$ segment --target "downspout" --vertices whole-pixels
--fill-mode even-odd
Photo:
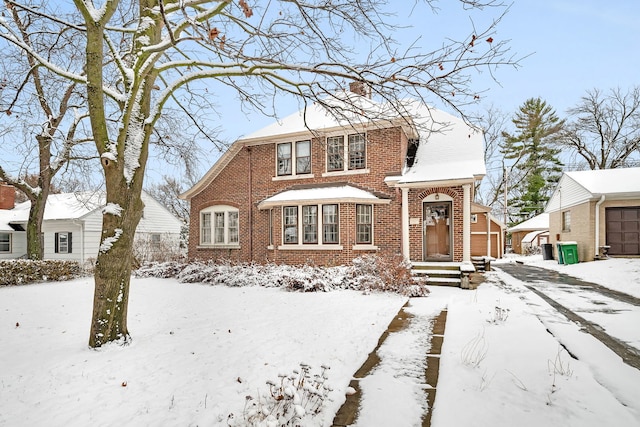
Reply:
[[[248,154],[248,161],[249,165],[248,170],[248,190],[249,212],[248,224],[249,226],[249,249],[250,261],[253,261],[254,257],[253,256],[253,200],[252,177],[252,152],[251,147],[246,147]]]
[[[605,201],[606,196],[603,194],[600,199],[596,204],[595,209],[595,233],[594,259],[597,259],[599,255],[599,245],[600,247],[599,241],[600,235],[599,231],[600,227],[600,208],[601,204]]]

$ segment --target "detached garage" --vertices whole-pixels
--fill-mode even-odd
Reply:
[[[577,241],[579,261],[589,261],[608,256],[640,256],[640,168],[613,169],[567,172],[563,174],[545,210],[549,213],[550,242],[554,244],[558,241]]]
[[[640,207],[636,206],[634,207],[615,207],[605,208],[606,234],[606,245],[609,246],[608,251],[609,255],[640,255]]]

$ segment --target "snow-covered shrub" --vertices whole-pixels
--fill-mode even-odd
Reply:
[[[256,397],[248,395],[245,399],[245,405],[241,418],[231,413],[228,418],[228,425],[236,427],[241,426],[245,427],[264,426],[274,427],[287,426],[306,426],[305,420],[309,420],[314,416],[321,412],[324,403],[332,389],[327,382],[329,366],[322,365],[320,373],[312,375],[310,366],[301,362],[300,369],[293,370],[291,374],[280,374],[277,381],[266,381],[269,390]]]
[[[426,296],[429,292],[425,285],[412,276],[410,263],[399,257],[385,257],[373,255],[364,255],[353,260],[351,275],[353,279],[357,284],[357,288],[364,290],[393,292],[409,296]]]
[[[68,280],[77,277],[81,274],[81,269],[79,263],[75,261],[53,260],[32,260],[20,259],[18,260],[0,260],[0,286],[8,286],[26,284],[44,281],[55,281]]]
[[[297,266],[272,264],[240,263],[229,261],[216,262],[210,261],[194,261],[189,263],[171,262],[145,264],[134,273],[142,277],[174,277],[185,283],[205,283],[215,285],[224,285],[232,287],[251,286],[278,287],[293,291],[312,292],[320,292],[338,289],[348,289],[369,292],[377,291],[398,293],[409,296],[427,296],[428,290],[424,284],[410,274],[410,266],[400,258],[387,258],[371,255],[367,255],[353,260],[352,266],[319,267],[310,265]]]

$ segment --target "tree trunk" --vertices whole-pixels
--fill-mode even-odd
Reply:
[[[132,265],[132,247],[136,228],[142,215],[143,205],[140,196],[141,190],[135,186],[129,187],[121,178],[118,188],[111,187],[107,197],[115,199],[107,202],[118,204],[122,209],[121,216],[108,213],[103,214],[102,242],[97,259],[94,278],[95,282],[93,313],[89,345],[95,348],[112,341],[116,341],[123,344],[131,341],[127,325],[127,314],[130,280]]]
[[[33,199],[31,199],[31,204],[27,226],[27,250],[28,258],[32,260],[39,260],[43,259],[44,255],[42,232],[42,224],[46,202],[48,195],[43,190]]]

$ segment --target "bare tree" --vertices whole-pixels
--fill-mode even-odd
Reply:
[[[150,185],[145,191],[164,206],[175,216],[182,221],[185,225],[189,224],[190,207],[188,200],[179,199],[178,196],[184,192],[191,185],[195,184],[195,181],[191,181],[187,180],[189,186],[186,186],[177,179],[175,177],[164,175],[161,182]]]
[[[640,87],[634,87],[626,92],[618,88],[612,89],[606,93],[597,89],[589,90],[576,106],[568,110],[569,122],[562,138],[559,142],[561,146],[567,149],[576,157],[583,160],[591,170],[624,167],[637,164],[640,159]]]
[[[73,58],[83,55],[77,44],[77,34],[66,32],[61,25],[51,31],[41,31],[43,20],[49,20],[37,15],[20,14],[18,8],[8,7],[8,17],[11,21],[11,35],[17,42],[3,47],[3,57],[0,63],[0,113],[2,113],[1,131],[4,147],[19,146],[24,155],[24,160],[17,168],[17,174],[12,174],[6,158],[2,159],[5,165],[0,165],[0,179],[17,188],[31,203],[26,233],[27,237],[27,254],[30,259],[43,259],[43,246],[41,230],[47,198],[52,191],[52,182],[55,175],[68,165],[71,160],[86,159],[88,155],[79,151],[79,145],[88,140],[80,127],[83,119],[88,118],[83,95],[76,82],[60,77],[57,72],[42,66],[36,52],[46,57],[60,57],[60,71],[79,72],[79,63]],[[18,134],[15,129],[22,129]],[[7,21],[5,28],[10,27]]]
[[[494,213],[504,212],[503,196],[505,181],[505,174],[508,172],[505,165],[504,158],[500,150],[502,136],[506,129],[509,118],[507,114],[491,104],[484,111],[474,123],[483,130],[485,144],[484,151],[484,158],[487,170],[487,175],[478,186],[476,193],[479,202],[494,209]]]
[[[371,89],[371,95],[390,102],[409,96],[429,101],[440,100],[456,110],[479,97],[470,85],[471,74],[481,69],[493,72],[502,65],[516,66],[518,61],[509,54],[506,41],[496,40],[493,32],[499,18],[485,30],[473,29],[456,41],[450,39],[430,50],[418,49],[415,44],[398,46],[392,36],[403,29],[388,24],[386,11],[392,8],[385,0],[338,1],[182,0],[110,0],[106,1],[74,0],[76,10],[73,17],[64,21],[49,12],[47,3],[42,0],[39,8],[30,8],[24,1],[5,0],[5,5],[64,24],[66,31],[80,34],[85,40],[84,66],[81,71],[68,70],[58,64],[58,58],[38,55],[16,35],[7,22],[0,21],[0,38],[34,55],[40,65],[86,89],[92,132],[105,176],[107,199],[102,228],[103,239],[97,259],[93,315],[89,344],[95,348],[112,341],[127,342],[130,338],[127,322],[127,314],[133,238],[143,208],[140,195],[154,130],[165,108],[171,106],[189,111],[190,96],[199,89],[198,80],[209,79],[209,94],[230,93],[240,101],[240,108],[249,108],[273,115],[274,95],[294,95],[304,105],[316,101],[333,107],[337,89],[354,80]],[[355,114],[368,114],[352,98],[344,97],[341,111],[333,108],[333,113],[351,117]],[[413,17],[422,26],[430,1],[412,3]],[[465,7],[483,7],[482,2],[463,0]],[[112,119],[118,126],[108,126]]]

